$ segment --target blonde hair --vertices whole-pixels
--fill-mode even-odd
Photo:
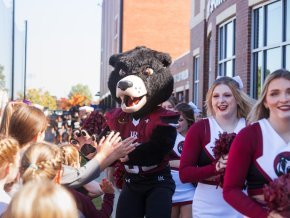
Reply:
[[[14,139],[10,137],[0,136],[0,171],[2,171],[4,167],[5,167],[9,164],[11,164],[15,165],[16,163],[16,158],[19,151],[19,146],[18,142]]]
[[[236,81],[229,77],[224,76],[218,79],[214,81],[214,82],[208,91],[206,97],[206,104],[205,106],[207,110],[207,115],[210,116],[215,115],[213,110],[212,103],[212,98],[214,90],[217,86],[223,84],[228,86],[232,92],[235,99],[237,103],[237,118],[246,118],[248,115],[255,101],[251,98],[245,93],[241,90],[239,89],[239,85]]]
[[[60,171],[62,167],[62,159],[61,152],[58,146],[44,142],[39,143],[35,143],[30,146],[24,153],[21,162],[20,172],[24,183],[33,180],[41,180],[46,179],[51,180],[55,179],[57,175]]]
[[[24,105],[12,114],[9,127],[9,135],[16,139],[19,143],[21,148],[25,146],[25,145],[33,140],[36,135],[46,130],[48,122],[48,121],[44,113],[39,109],[33,106]]]
[[[70,144],[66,144],[61,146],[60,147],[62,154],[62,160],[64,165],[72,166],[77,168],[79,163],[79,154],[78,150],[72,145]]]
[[[3,115],[1,121],[0,129],[0,133],[6,136],[8,136],[8,132],[10,121],[12,114],[25,104],[22,102],[8,102],[5,107],[3,113]]]
[[[264,84],[262,88],[261,94],[259,98],[251,111],[248,117],[248,121],[249,119],[250,123],[255,122],[259,120],[264,118],[268,118],[270,116],[270,112],[269,109],[266,108],[264,104],[266,97],[268,91],[269,85],[274,79],[283,78],[287,80],[290,80],[290,71],[288,71],[284,69],[279,69],[275,71],[267,76]]]
[[[78,210],[75,202],[71,194],[64,188],[60,185],[54,183],[50,181],[43,181],[41,182],[30,182],[24,185],[19,192],[16,193],[9,205],[7,209],[2,216],[4,218],[78,218]]]

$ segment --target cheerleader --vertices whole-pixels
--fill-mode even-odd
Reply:
[[[180,157],[182,152],[185,137],[188,130],[191,125],[195,122],[193,108],[189,104],[185,103],[180,103],[175,106],[175,111],[180,112],[180,117],[176,128],[178,133],[176,139],[172,154],[170,157],[170,161],[171,173],[176,185],[175,191],[172,198],[172,207],[171,218],[188,218],[192,217],[192,199],[194,195],[195,190],[195,186],[191,183],[183,183],[180,181],[179,174]]]
[[[274,72],[267,77],[259,99],[250,114],[249,121],[254,123],[241,131],[236,137],[233,143],[229,154],[229,158],[225,175],[223,194],[225,199],[230,205],[243,214],[249,217],[269,218],[278,217],[283,217],[276,211],[269,212],[265,206],[263,191],[263,186],[276,178],[282,175],[290,172],[290,103],[290,72],[281,69]],[[241,192],[246,180],[248,196]]]
[[[191,126],[185,140],[183,151],[181,155],[180,169],[180,178],[182,182],[198,182],[192,204],[192,216],[195,218],[211,218],[230,217],[228,218],[243,217],[240,214],[224,201],[222,194],[222,188],[218,187],[217,176],[224,171],[227,164],[227,155],[223,156],[217,160],[213,157],[213,151],[214,143],[220,133],[226,132],[229,133],[237,133],[246,126],[246,122],[245,118],[250,110],[252,101],[242,90],[242,80],[238,77],[231,78],[229,77],[221,77],[216,80],[207,92],[206,101],[207,112],[208,118],[199,121]]]

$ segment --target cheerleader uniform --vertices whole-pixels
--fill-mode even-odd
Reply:
[[[244,129],[238,134],[233,143],[230,152],[225,177],[223,189],[223,194],[226,201],[239,211],[249,217],[255,217],[264,218],[268,217],[268,210],[264,205],[245,195],[241,190],[245,181],[247,181],[247,191],[249,196],[263,195],[263,187],[271,181],[282,175],[290,172],[290,143],[287,144],[277,133],[270,124],[267,119],[263,119]]]
[[[171,167],[171,174],[176,186],[175,191],[173,195],[172,200],[173,205],[171,206],[192,204],[192,199],[194,195],[195,189],[195,188],[192,183],[182,183],[179,176],[179,168]],[[180,157],[182,152],[184,141],[185,138],[180,134],[178,132],[176,139],[172,154],[170,158],[170,160],[180,160]]]
[[[224,131],[219,125],[213,117],[209,117],[192,125],[186,137],[184,148],[181,156],[180,171],[180,177],[182,182],[198,182],[193,199],[192,206],[192,216],[195,218],[211,218],[215,217],[220,218],[220,217],[237,218],[243,217],[241,214],[231,207],[228,203],[224,201],[222,194],[222,188],[218,187],[218,183],[216,178],[219,174],[216,170],[215,165],[216,161],[213,155],[213,151],[215,140],[219,138],[219,133],[223,133]],[[240,118],[233,132],[237,133],[246,126],[245,118]]]

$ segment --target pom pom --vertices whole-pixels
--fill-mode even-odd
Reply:
[[[125,173],[125,169],[124,165],[120,162],[116,162],[116,164],[114,166],[114,171],[113,175],[115,183],[115,185],[118,189],[122,189],[122,188],[124,181]]]
[[[228,154],[232,143],[236,135],[236,133],[232,133],[222,132],[224,133],[219,133],[219,138],[215,140],[215,147],[213,147],[213,151],[215,159],[218,160],[223,156],[227,155]],[[224,174],[226,172],[221,172],[219,177],[217,177],[218,186],[223,186]]]
[[[268,185],[265,185],[264,190],[263,188],[264,196],[265,200],[270,210],[274,210],[278,212],[281,215],[286,217],[290,217],[290,174],[284,174],[276,179]]]
[[[89,116],[89,117],[85,119],[82,125],[82,129],[84,129],[91,135],[96,134],[94,135],[99,135],[101,132],[103,128],[105,123],[105,119],[104,116],[97,111],[93,111]]]
[[[236,135],[236,133],[232,133],[228,134],[227,132],[222,132],[224,133],[219,133],[219,138],[215,140],[215,147],[213,149],[214,156],[217,160],[221,157],[228,154],[230,149],[230,147]]]

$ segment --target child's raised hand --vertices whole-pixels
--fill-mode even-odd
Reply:
[[[100,185],[101,188],[105,195],[107,193],[110,194],[114,194],[114,190],[113,185],[110,181],[104,178],[101,182]]]

